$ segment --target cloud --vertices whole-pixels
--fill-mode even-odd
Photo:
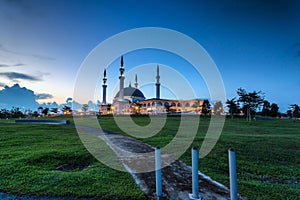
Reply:
[[[35,58],[43,60],[47,60],[52,61],[57,60],[55,58],[43,55],[35,54],[31,55]]]
[[[13,67],[24,66],[24,64],[20,63],[16,64],[0,64],[0,67]]]
[[[5,84],[0,82],[0,87],[4,87],[5,85]]]
[[[73,99],[70,97],[69,97],[66,99],[66,103],[71,103]]]
[[[1,51],[13,54],[18,55],[22,55],[26,56],[27,55],[16,51],[13,51],[6,48],[2,45],[0,47]]]
[[[39,93],[41,94],[36,94],[36,99],[39,100],[45,99],[49,99],[53,98],[53,95],[45,93]]]
[[[4,73],[0,73],[0,76],[3,76],[11,80],[16,81],[18,79],[33,81],[41,81],[41,79],[37,77],[29,75],[23,73],[11,72],[2,72]]]
[[[0,43],[0,49],[1,51],[16,55],[24,56],[28,57],[32,57],[36,59],[44,60],[53,61],[57,59],[54,58],[46,55],[38,54],[29,54],[25,53],[12,50],[6,48],[2,45]]]
[[[36,109],[38,107],[38,103],[36,101],[36,96],[33,91],[28,89],[24,87],[20,87],[19,84],[16,84],[11,87],[7,86],[5,86],[3,90],[0,90],[0,104],[1,108],[4,108],[9,109],[14,106],[17,107],[24,108],[28,109],[28,108],[32,109]]]

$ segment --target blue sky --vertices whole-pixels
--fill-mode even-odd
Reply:
[[[285,111],[289,104],[300,103],[299,87],[300,83],[300,18],[298,1],[268,0],[259,0],[197,1],[140,1],[136,0],[120,1],[42,0],[1,0],[0,8],[0,86],[11,86],[16,83],[31,90],[36,94],[48,94],[47,98],[42,99],[38,102],[53,102],[64,103],[67,98],[72,96],[77,73],[85,57],[101,42],[115,34],[134,28],[147,27],[162,27],[175,30],[187,35],[203,46],[217,65],[224,82],[227,98],[232,98],[236,96],[236,89],[242,87],[249,91],[262,90],[268,100],[279,104],[281,111]],[[175,55],[153,50],[146,50],[141,52],[132,52],[124,56],[126,72],[140,65],[147,63],[153,63],[153,72],[146,75],[155,78],[155,63],[160,63],[175,69],[186,77],[194,87],[197,96],[207,98],[208,92],[201,77],[193,76],[192,68],[189,64]],[[117,84],[119,62],[117,59],[108,69],[108,82],[109,102],[113,96],[112,92]],[[154,93],[145,85],[145,96],[151,98]],[[171,77],[162,73],[161,78],[164,82],[173,81]],[[96,92],[96,98],[101,99],[101,81]],[[126,86],[132,78],[128,75],[125,81]],[[144,74],[139,75],[139,80],[142,81]],[[169,98],[167,93],[161,95]]]

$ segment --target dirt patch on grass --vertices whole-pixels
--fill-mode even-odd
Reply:
[[[87,169],[90,165],[90,163],[75,163],[73,164],[63,164],[55,168],[55,170],[62,171],[72,171],[76,170],[75,171],[79,170],[81,171]]]
[[[93,157],[88,154],[86,155],[79,155],[67,153],[59,152],[51,152],[47,153],[43,153],[35,156],[30,157],[25,161],[30,165],[41,168],[45,170],[70,171],[73,171],[84,170],[90,166],[95,160]]]

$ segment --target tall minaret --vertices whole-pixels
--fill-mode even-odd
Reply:
[[[125,80],[124,72],[125,70],[123,64],[124,66],[123,55],[121,58],[121,65],[119,71],[120,69],[120,74],[119,78],[120,80],[120,84],[119,99],[121,101],[123,101],[124,97],[124,78]]]
[[[106,104],[106,87],[107,89],[106,80],[107,82],[106,73],[106,68],[104,71],[103,86],[102,84],[103,90],[103,97],[102,104]]]
[[[135,74],[135,84],[134,84],[137,89],[138,87],[138,83],[137,74]]]
[[[157,69],[156,84],[156,99],[160,99],[160,78],[159,71],[159,67],[157,64]]]

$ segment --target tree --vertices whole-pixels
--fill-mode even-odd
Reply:
[[[232,119],[233,117],[233,115],[238,113],[239,111],[239,107],[237,103],[236,98],[231,98],[233,99],[227,99],[226,103],[227,105],[228,106],[225,106],[229,108],[229,112],[231,116]]]
[[[171,105],[164,105],[166,112],[169,113],[171,112]]]
[[[223,112],[223,105],[221,101],[216,101],[218,102],[215,102],[213,106],[214,114],[219,115]]]
[[[286,112],[288,116],[288,117],[293,118],[293,114],[292,110],[287,110],[287,112]]]
[[[47,116],[49,112],[49,108],[46,108],[42,110],[42,114],[46,116]]]
[[[34,111],[33,113],[33,117],[38,117],[39,116],[38,111]]]
[[[64,106],[62,110],[64,114],[69,115],[73,112],[72,111],[71,107],[67,106]]]
[[[51,108],[50,112],[57,114],[58,112],[58,108]]]
[[[270,107],[271,107],[270,112],[270,116],[273,117],[277,117],[279,114],[278,110],[279,112],[279,108],[277,104],[276,103],[272,103]]]
[[[43,109],[44,108],[40,106],[39,108],[38,106],[38,110],[39,114],[42,114]]]
[[[202,114],[207,115],[209,112],[210,114],[211,108],[211,106],[209,101],[208,100],[204,100],[201,106],[202,107],[201,112]]]
[[[6,109],[1,109],[0,114],[0,118],[5,119],[10,117],[10,112]]]
[[[10,112],[10,117],[13,118],[20,118],[24,117],[24,115],[21,111],[19,107],[13,107]]]
[[[243,103],[243,112],[246,113],[246,119],[249,121],[251,121],[251,115],[253,114],[255,115],[257,108],[262,104],[264,100],[263,93],[260,91],[247,92],[245,89],[241,88],[240,87],[237,91],[237,93],[239,97],[238,101],[242,103]]]
[[[291,104],[293,105],[290,105],[290,107],[292,114],[292,118],[300,118],[300,110],[299,105],[295,104]]]
[[[270,116],[271,112],[270,114],[271,109],[270,111],[271,107],[270,102],[266,100],[263,101],[262,115],[265,116]]]
[[[83,104],[82,109],[82,110],[84,113],[85,114],[86,114],[86,110],[87,111],[89,107],[88,104]]]

